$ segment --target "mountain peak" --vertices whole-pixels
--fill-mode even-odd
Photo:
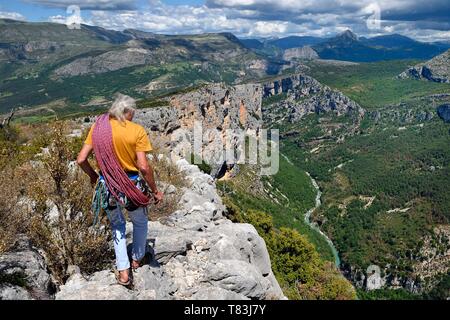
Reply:
[[[335,38],[338,38],[348,40],[356,41],[358,40],[358,36],[349,29],[340,34]]]

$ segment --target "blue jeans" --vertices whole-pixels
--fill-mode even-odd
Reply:
[[[121,206],[118,206],[114,209],[109,211],[110,224],[112,229],[114,246],[116,258],[116,266],[119,271],[125,270],[130,268],[130,261],[127,253],[126,236],[126,220],[123,214]],[[133,236],[132,259],[138,261],[142,259],[145,255],[148,226],[148,211],[146,207],[140,207],[133,211],[129,211],[129,216],[133,225]]]

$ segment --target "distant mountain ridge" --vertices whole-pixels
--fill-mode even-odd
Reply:
[[[319,55],[320,59],[340,60],[358,62],[371,62],[387,60],[406,59],[429,59],[442,53],[450,47],[450,44],[444,42],[430,43],[420,42],[405,36],[398,34],[383,35],[370,38],[359,37],[350,30],[346,31],[332,38],[325,38],[305,36],[294,36],[273,40],[258,40],[259,46],[269,45],[278,48],[283,51],[306,46],[312,47]],[[256,43],[251,39],[242,40],[244,45],[253,43],[253,47],[247,47],[253,50]]]
[[[47,22],[28,22],[0,18],[0,113],[18,107],[29,108],[37,106],[46,110],[56,102],[58,110],[69,109],[78,110],[79,105],[99,107],[109,101],[114,92],[121,91],[141,98],[160,95],[213,82],[235,84],[276,74],[294,65],[291,60],[320,59],[362,62],[410,58],[427,60],[443,52],[446,45],[443,41],[438,45],[421,43],[400,35],[382,36],[368,39],[359,37],[349,30],[333,38],[303,37],[290,37],[279,39],[239,39],[231,33],[213,33],[193,35],[164,35],[132,29],[117,31],[83,24],[79,30],[68,29],[66,25]]]
[[[291,36],[289,37],[283,38],[275,40],[269,40],[268,43],[272,45],[276,46],[282,49],[288,49],[306,46],[309,46],[316,45],[322,42],[326,41],[326,39],[318,37],[308,36]]]
[[[60,109],[70,107],[75,108],[79,105],[95,105],[94,101],[107,101],[114,92],[123,91],[135,96],[145,97],[149,95],[166,93],[211,82],[235,83],[266,76],[271,73],[277,73],[280,67],[265,57],[245,47],[237,37],[230,33],[213,33],[193,35],[165,35],[131,29],[121,31],[109,30],[97,26],[81,25],[81,29],[68,29],[66,25],[46,22],[28,22],[0,19],[0,112],[4,112],[18,106],[26,108],[37,106],[47,107],[47,104],[57,101]]]

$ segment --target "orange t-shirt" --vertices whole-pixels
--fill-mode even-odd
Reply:
[[[137,152],[148,152],[152,150],[152,146],[145,130],[142,126],[127,120],[121,122],[115,119],[110,119],[110,123],[112,128],[113,145],[114,145],[115,152],[122,167],[126,171],[139,171],[137,167]],[[91,128],[84,144],[93,145],[92,138],[93,131],[95,124]]]

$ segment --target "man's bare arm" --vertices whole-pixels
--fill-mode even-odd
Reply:
[[[92,153],[93,149],[92,145],[84,144],[77,158],[77,163],[86,174],[90,177],[91,183],[91,184],[95,184],[98,178],[98,174],[95,171],[90,164],[88,160],[89,155]]]
[[[148,160],[145,152],[137,152],[137,162],[138,168],[147,183],[152,191],[156,200],[161,202],[163,195],[162,193],[158,191],[155,181],[154,176],[154,171],[150,164],[149,165]]]

